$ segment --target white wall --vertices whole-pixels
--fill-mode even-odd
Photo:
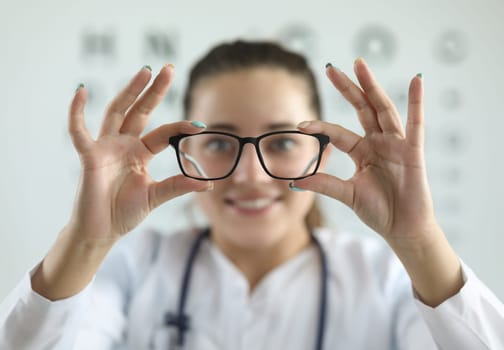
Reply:
[[[221,40],[239,37],[256,38],[289,38],[290,45],[308,50],[311,63],[320,75],[327,119],[360,131],[355,115],[323,77],[324,66],[327,61],[350,73],[355,57],[362,55],[367,58],[379,79],[404,112],[408,80],[418,72],[423,72],[425,81],[427,122],[427,159],[437,212],[450,240],[462,257],[499,296],[504,300],[503,255],[504,238],[502,226],[504,168],[500,138],[504,125],[502,97],[504,74],[503,24],[504,4],[499,0],[404,1],[344,1],[274,2],[270,0],[242,1],[91,1],[74,2],[58,0],[2,1],[0,7],[0,146],[2,156],[0,166],[0,300],[4,297],[28,269],[41,259],[69,215],[79,170],[79,165],[66,132],[67,107],[77,83],[84,82],[93,95],[86,112],[90,129],[96,131],[104,106],[115,91],[142,65],[149,64],[157,71],[167,60],[176,64],[176,77],[171,99],[154,114],[152,126],[181,118],[179,99],[189,65],[210,46]],[[166,230],[184,225],[187,197],[167,204],[152,214],[144,225]],[[371,234],[346,208],[334,201],[324,200],[325,210],[333,227]],[[169,149],[151,166],[156,178],[161,178],[177,171]],[[334,155],[329,171],[348,176],[352,167],[342,156]],[[170,56],[157,56],[153,49],[164,43],[165,52]]]

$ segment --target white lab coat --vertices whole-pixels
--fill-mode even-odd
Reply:
[[[130,234],[112,250],[92,283],[80,293],[67,299],[51,302],[32,291],[29,273],[0,307],[0,350],[38,349],[78,350],[132,349],[168,349],[172,332],[162,325],[165,312],[176,310],[182,274],[194,235],[188,232],[165,235],[144,232]],[[324,349],[362,350],[417,349],[454,349],[459,350],[504,349],[504,306],[477,278],[467,266],[463,265],[465,284],[460,292],[436,308],[430,308],[415,298],[410,282],[402,266],[387,246],[379,240],[366,239],[322,229],[315,232],[327,253],[329,264],[329,306]],[[186,349],[201,350],[252,350],[271,349],[308,350],[314,348],[319,304],[320,269],[317,249],[313,246],[271,271],[250,294],[246,279],[215,245],[205,240],[195,262],[186,312],[191,316],[191,330],[187,336]]]

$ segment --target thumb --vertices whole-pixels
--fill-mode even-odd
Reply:
[[[353,201],[353,188],[352,183],[331,175],[323,173],[318,173],[314,175],[300,180],[293,181],[290,185],[291,188],[294,187],[301,190],[308,190],[326,195],[342,202],[351,208]]]
[[[154,182],[150,190],[150,200],[151,210],[174,198],[190,192],[196,191],[200,192],[212,190],[213,188],[213,181],[205,181],[195,180],[182,175],[175,175],[177,176],[170,177],[160,182]]]

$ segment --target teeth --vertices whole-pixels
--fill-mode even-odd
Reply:
[[[271,204],[274,200],[267,198],[262,198],[264,199],[248,200],[243,200],[235,201],[235,205],[238,207],[245,209],[261,209],[266,207]]]

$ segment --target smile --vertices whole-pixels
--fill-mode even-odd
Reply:
[[[260,199],[248,200],[236,200],[232,202],[236,207],[241,209],[256,210],[262,209],[267,207],[271,205],[275,200],[270,198],[258,198]]]

